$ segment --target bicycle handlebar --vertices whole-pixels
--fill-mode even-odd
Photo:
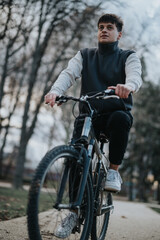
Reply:
[[[114,98],[118,98],[120,97],[115,94],[115,90],[111,89],[106,89],[106,90],[96,93],[93,95],[87,96],[89,95],[85,95],[78,98],[70,96],[66,96],[62,95],[63,96],[57,96],[56,99],[56,103],[61,103],[59,104],[67,102],[68,100],[72,100],[78,102],[86,102],[91,99],[103,99]]]

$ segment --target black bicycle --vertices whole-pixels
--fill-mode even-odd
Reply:
[[[95,112],[92,108],[89,100],[95,98],[104,99],[114,97],[118,97],[113,92],[113,90],[105,90],[105,91],[97,93],[91,96],[83,96],[79,98],[76,98],[68,96],[62,96],[57,98],[57,103],[63,103],[72,100],[86,105],[87,112],[84,116],[84,122],[81,136],[76,142],[56,147],[51,150],[44,156],[36,170],[29,193],[28,208],[27,207],[28,231],[30,240],[59,239],[53,234],[61,222],[70,211],[76,211],[78,215],[78,219],[76,227],[73,230],[71,235],[67,239],[76,239],[85,240],[89,239],[96,240],[103,240],[105,237],[108,225],[110,213],[114,207],[113,208],[112,193],[110,192],[104,191],[103,186],[107,173],[109,164],[109,161],[104,152],[104,145],[108,140],[104,134],[101,135],[98,141],[95,136],[92,121],[95,115]]]

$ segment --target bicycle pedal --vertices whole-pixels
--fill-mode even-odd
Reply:
[[[79,223],[73,228],[72,233],[75,234],[76,232],[80,233],[80,224]]]
[[[77,233],[76,232],[76,227],[74,227],[72,231],[73,234]]]

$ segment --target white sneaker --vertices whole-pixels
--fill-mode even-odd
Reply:
[[[60,225],[58,227],[55,233],[54,234],[56,237],[61,238],[63,239],[68,237],[72,232],[73,228],[76,226],[78,218],[77,214],[73,212],[70,212],[62,221]]]
[[[109,169],[107,175],[106,181],[104,185],[104,190],[108,191],[119,192],[121,189],[122,180],[120,175],[118,171],[111,169]]]

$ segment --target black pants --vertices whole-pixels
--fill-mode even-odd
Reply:
[[[117,110],[104,115],[98,116],[93,120],[93,125],[97,139],[99,138],[100,131],[106,134],[109,140],[109,159],[112,164],[120,165],[122,162],[127,145],[129,132],[132,125],[133,118],[129,111],[125,111]],[[73,137],[73,141],[77,140],[80,137],[82,130],[84,119],[78,117],[75,122],[74,126]]]

